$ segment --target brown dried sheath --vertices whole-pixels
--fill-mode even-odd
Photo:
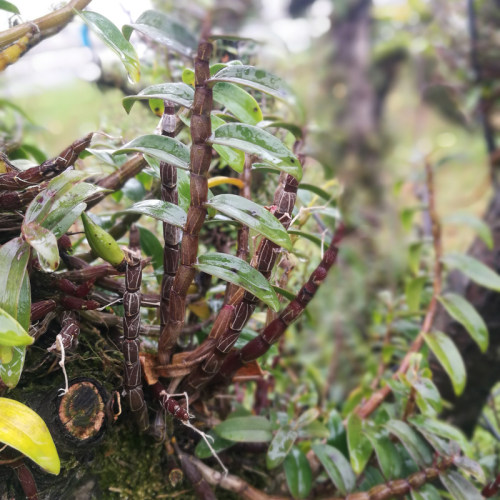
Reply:
[[[180,231],[176,226],[163,222],[164,248],[164,259],[163,257],[164,269],[161,287],[160,310],[160,331],[166,333],[166,327],[168,320],[171,288],[179,265],[179,249]],[[160,162],[161,190],[161,200],[178,205],[177,176],[177,169],[174,165],[164,162]],[[161,129],[161,134],[168,137],[174,137],[176,128],[176,118],[174,105],[168,101],[164,101],[164,112],[160,123]]]
[[[268,325],[259,336],[253,339],[240,350],[231,352],[222,365],[214,384],[229,383],[235,372],[245,364],[250,362],[264,355],[274,343],[278,341],[290,324],[296,320],[302,313],[314,296],[317,290],[326,277],[329,270],[337,260],[338,248],[334,243],[339,242],[342,236],[342,227],[336,234],[332,244],[325,253],[323,258],[318,267],[314,270],[306,284],[301,288],[296,297],[279,315],[279,316]]]
[[[130,230],[130,253],[126,263],[125,280],[126,290],[123,297],[124,316],[123,321],[124,338],[122,348],[125,361],[124,366],[124,387],[131,411],[141,431],[147,430],[149,423],[147,407],[144,398],[141,379],[141,367],[139,357],[139,342],[141,291],[142,272],[139,241],[139,230],[133,225]]]
[[[212,153],[212,147],[205,141],[211,136],[211,121],[210,116],[213,103],[212,89],[205,82],[210,78],[209,61],[212,51],[212,44],[203,38],[198,47],[197,55],[195,59],[195,88],[190,127],[192,142],[190,157],[190,185],[191,201],[181,243],[180,264],[175,276],[172,286],[170,296],[169,316],[163,332],[160,337],[158,354],[160,364],[164,365],[168,364],[171,352],[182,330],[185,321],[186,297],[188,289],[195,275],[194,265],[197,258],[199,233],[204,222],[206,214],[205,202],[207,201],[208,189],[207,175],[210,165]]]
[[[19,190],[49,179],[53,177],[75,163],[80,153],[90,145],[93,133],[90,133],[82,138],[74,142],[56,157],[46,161],[40,165],[20,172],[11,172],[0,175],[0,190]]]
[[[249,292],[244,292],[240,299],[234,304],[235,308],[234,316],[230,325],[215,341],[211,338],[207,339],[212,351],[205,361],[194,370],[183,383],[183,387],[189,391],[195,391],[199,390],[210,381],[213,376],[217,373],[225,359],[254,310],[258,302],[257,298]],[[283,172],[280,176],[280,181],[274,197],[274,215],[287,229],[290,224],[292,211],[295,204],[298,182],[295,178]],[[267,239],[262,239],[254,258],[254,267],[268,279],[276,261],[277,256],[280,246]],[[202,344],[199,349],[206,352],[208,346]]]

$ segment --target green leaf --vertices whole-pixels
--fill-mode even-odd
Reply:
[[[264,161],[274,167],[291,175],[300,181],[302,177],[302,168],[298,159],[293,154],[279,139],[259,128],[249,125],[238,123],[229,123],[219,127],[214,131],[210,139],[210,143],[237,148],[247,153],[257,155]]]
[[[302,128],[292,123],[279,121],[264,121],[259,124],[260,127],[265,128],[281,128],[287,130],[292,134],[293,134],[296,139],[300,139],[303,137],[303,133]]]
[[[493,249],[494,244],[491,229],[485,221],[469,213],[457,213],[448,216],[442,219],[442,223],[446,224],[461,225],[465,225],[470,227],[475,230],[477,234],[484,242],[490,250]]]
[[[287,484],[290,492],[294,498],[301,499],[305,498],[308,496],[312,486],[312,474],[309,463],[304,453],[295,446],[287,456],[284,463],[284,467]]]
[[[210,439],[210,444],[213,449],[217,453],[224,450],[229,448],[234,445],[234,441],[228,440],[221,437],[213,430],[207,434],[213,439]],[[209,458],[213,456],[213,453],[206,443],[204,439],[201,439],[198,443],[195,449],[195,454],[198,458],[203,459]]]
[[[59,199],[63,197],[78,183],[85,177],[85,173],[72,170],[67,170],[50,181],[46,189],[39,193],[30,204],[26,211],[24,223],[35,222],[43,225],[49,213],[53,210],[56,203]]]
[[[324,242],[321,237],[313,234],[298,230],[293,229],[289,229],[287,234],[297,236],[307,239],[316,245],[320,248],[324,247]]]
[[[348,419],[347,428],[347,438],[350,460],[352,467],[356,474],[360,474],[366,466],[372,452],[372,447],[370,442],[366,437],[363,431],[361,418],[353,412]]]
[[[17,6],[6,0],[0,0],[0,10],[2,10],[10,12],[14,14],[20,14],[20,12]]]
[[[441,260],[447,266],[459,270],[475,283],[485,287],[496,291],[500,291],[500,276],[489,267],[476,259],[467,255],[455,253],[451,253],[444,256]]]
[[[30,255],[30,246],[20,237],[9,241],[0,248],[0,307],[15,319],[16,319],[24,330],[28,331],[30,323],[30,316],[31,296],[29,286],[26,288],[23,282],[25,277],[27,277],[27,265]]]
[[[398,453],[396,448],[385,432],[381,429],[367,429],[365,433],[375,452],[381,471],[385,478],[390,479],[394,479],[400,477],[401,473],[401,458]]]
[[[221,437],[230,441],[243,442],[268,442],[272,440],[271,424],[266,418],[258,416],[247,416],[243,417],[238,417],[230,418],[219,424],[214,428],[215,432]]]
[[[190,153],[188,147],[179,141],[170,137],[150,134],[141,136],[134,139],[113,153],[113,155],[131,152],[139,152],[150,156],[184,169],[189,169]]]
[[[438,490],[433,486],[429,484],[424,484],[418,491],[411,488],[411,500],[443,500]]]
[[[330,445],[324,444],[313,444],[312,449],[325,469],[329,477],[342,496],[344,496],[351,492],[355,486],[356,477],[348,461],[340,451]]]
[[[22,231],[24,238],[38,253],[38,258],[41,268],[46,272],[53,272],[58,268],[60,260],[59,255],[59,251],[56,237],[52,232],[35,222],[31,222],[22,225]]]
[[[198,262],[195,266],[198,270],[237,285],[243,288],[254,295],[268,305],[273,311],[277,312],[280,308],[280,304],[276,295],[270,284],[262,274],[252,267],[246,262],[232,255],[213,252],[199,256]]]
[[[473,485],[457,472],[455,471],[446,471],[440,473],[440,480],[448,491],[454,500],[482,500],[483,497],[474,485]]]
[[[187,215],[182,208],[172,203],[159,200],[147,200],[136,203],[131,207],[116,213],[133,213],[146,215],[175,226],[178,227],[183,228],[186,222]]]
[[[417,275],[419,271],[422,246],[422,242],[418,242],[410,245],[408,249],[408,265],[411,272],[415,275]]]
[[[405,285],[405,292],[408,308],[410,312],[414,312],[419,311],[423,287],[428,279],[424,276],[413,278],[408,279]]]
[[[292,251],[292,244],[286,230],[276,217],[263,207],[252,201],[241,196],[230,194],[221,194],[214,197],[205,204],[210,206],[219,212],[249,227],[273,242],[289,251]]]
[[[484,321],[470,302],[458,295],[452,293],[448,293],[443,296],[438,298],[441,303],[451,317],[463,325],[470,335],[472,339],[476,342],[483,353],[487,350],[489,342],[489,336],[487,327]]]
[[[216,145],[212,145],[215,150],[227,164],[237,172],[243,172],[245,160],[245,155],[242,151],[232,148],[224,146]],[[211,119],[212,131],[225,124],[226,122],[217,116],[211,113]]]
[[[148,10],[141,14],[135,23],[124,25],[122,29],[124,35],[127,40],[129,39],[133,30],[142,33],[156,42],[184,56],[190,57],[194,56],[197,45],[197,40],[181,23],[174,20],[172,16],[158,11]]]
[[[262,112],[258,103],[249,93],[235,85],[228,83],[222,82],[216,84],[213,89],[213,98],[217,103],[221,104],[235,116],[240,121],[251,125],[255,125],[260,122],[263,118]]]
[[[438,390],[432,381],[426,378],[421,378],[410,382],[416,391],[416,402],[421,412],[428,416],[432,416],[438,413],[442,410],[442,400]]]
[[[451,425],[446,422],[420,415],[416,415],[409,418],[408,422],[414,426],[426,437],[430,434],[442,437],[459,444],[464,453],[471,454],[473,450],[468,440],[462,431]]]
[[[156,235],[144,227],[137,225],[139,230],[140,238],[140,245],[143,252],[148,256],[152,257],[152,265],[155,270],[161,268],[163,265],[163,247]]]
[[[463,392],[466,382],[466,372],[463,360],[461,355],[454,343],[447,335],[441,332],[436,331],[423,336],[425,341],[440,363],[450,378],[454,389],[455,394],[459,395]]]
[[[128,114],[136,101],[155,99],[167,100],[190,109],[194,98],[194,89],[184,83],[165,83],[155,85],[149,86],[142,90],[137,95],[131,96],[127,96],[121,100],[125,110]]]
[[[290,88],[284,80],[264,70],[256,68],[252,66],[238,65],[231,65],[224,68],[207,81],[212,83],[219,82],[227,82],[247,86],[294,105],[296,104],[296,100]]]
[[[299,437],[301,438],[312,439],[316,438],[321,439],[325,439],[329,437],[330,433],[328,428],[322,423],[317,420],[303,426],[299,430]]]
[[[86,207],[86,204],[82,202],[94,194],[102,191],[101,187],[80,181],[87,175],[82,172],[67,170],[50,181],[46,189],[39,193],[27,208],[24,224],[35,222],[47,229],[53,232],[56,238],[61,237],[70,227],[80,215]]]
[[[416,464],[420,467],[428,467],[432,462],[432,455],[427,445],[422,439],[409,425],[402,421],[394,420],[390,420],[384,425],[391,434],[395,435],[405,448]]]
[[[97,35],[107,46],[117,54],[124,65],[132,82],[138,82],[140,78],[140,63],[134,48],[115,25],[105,17],[95,12],[89,11],[77,12],[84,21]]]
[[[34,340],[19,323],[16,319],[11,316],[10,314],[0,307],[0,346],[10,346],[31,345]]]
[[[486,483],[486,476],[484,471],[481,465],[477,462],[463,455],[457,455],[453,457],[453,464],[469,477],[473,478],[482,484]]]
[[[298,433],[294,430],[285,427],[279,429],[270,444],[266,457],[266,464],[268,469],[272,469],[277,467],[283,462],[290,451],[298,436]]]
[[[299,190],[305,190],[313,193],[320,197],[326,201],[330,201],[333,197],[332,194],[331,194],[319,187],[313,184],[304,183],[300,183]]]
[[[56,448],[49,431],[43,421],[38,414],[25,405],[14,400],[6,398],[0,398],[0,441],[19,451],[31,459],[42,468],[49,473],[57,475],[60,471],[60,463]]]

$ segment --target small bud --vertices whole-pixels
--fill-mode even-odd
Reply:
[[[87,240],[92,250],[101,258],[115,267],[119,268],[125,259],[124,253],[112,236],[89,218],[84,211],[81,215]]]

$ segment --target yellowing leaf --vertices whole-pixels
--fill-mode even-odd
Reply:
[[[57,475],[60,471],[60,462],[57,451],[49,431],[45,423],[38,414],[22,403],[6,398],[0,398],[0,441],[19,451],[31,459],[49,473]]]

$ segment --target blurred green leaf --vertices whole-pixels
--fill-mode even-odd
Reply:
[[[105,17],[98,13],[86,10],[82,12],[77,13],[105,44],[117,54],[124,65],[132,82],[138,82],[140,78],[140,65],[139,60],[134,48],[115,25]]]
[[[2,10],[10,12],[14,14],[20,14],[20,12],[17,6],[6,0],[0,0],[0,10]]]
[[[277,297],[268,280],[259,272],[243,260],[231,255],[227,254],[213,252],[198,256],[198,262],[195,266],[198,270],[235,284],[243,288],[251,293],[268,305],[272,310],[277,312],[280,308],[280,304]]]
[[[280,121],[272,121],[266,120],[259,123],[259,127],[264,128],[281,128],[287,130],[292,134],[293,134],[296,139],[300,139],[303,137],[303,133],[302,129],[298,125],[291,123]]]
[[[126,113],[129,113],[135,102],[142,100],[158,99],[167,100],[179,105],[189,108],[192,106],[194,95],[194,91],[190,86],[183,83],[163,83],[149,86],[140,91],[137,95],[127,96],[121,100]]]
[[[438,490],[433,486],[429,484],[424,484],[419,490],[411,489],[411,500],[443,500]]]
[[[287,250],[292,251],[292,244],[286,230],[276,217],[267,210],[256,203],[241,196],[229,194],[221,194],[214,197],[205,204],[210,206],[219,212],[240,222]]]
[[[347,440],[351,465],[356,474],[360,474],[365,467],[372,453],[372,446],[370,442],[363,431],[362,420],[357,414],[353,413],[348,417],[347,428]]]
[[[463,451],[465,453],[472,454],[473,450],[467,438],[463,432],[457,428],[446,422],[432,418],[426,417],[422,415],[416,415],[409,418],[408,422],[414,426],[425,436],[429,434],[433,434],[450,440],[457,443]]]
[[[472,304],[461,296],[452,293],[448,293],[438,298],[441,303],[451,317],[463,325],[470,335],[472,339],[476,342],[483,353],[487,350],[489,342],[489,335],[487,327],[483,319],[472,305]]]
[[[211,445],[214,451],[217,453],[224,450],[229,448],[235,444],[235,442],[231,440],[225,439],[212,430],[208,434]],[[195,449],[195,454],[198,458],[203,459],[209,458],[213,456],[212,450],[208,446],[205,440],[201,439],[198,443]]]
[[[331,480],[342,496],[344,496],[351,492],[355,486],[356,477],[349,462],[341,452],[335,448],[326,444],[313,444],[312,449],[325,469]]]
[[[410,382],[416,391],[416,402],[421,412],[427,416],[434,415],[442,410],[442,400],[439,391],[430,379],[422,378]]]
[[[187,30],[183,24],[173,19],[172,16],[159,11],[151,10],[147,10],[141,14],[134,24],[125,24],[122,29],[124,35],[127,40],[129,39],[133,30],[140,32],[158,43],[165,46],[178,53],[187,57],[191,57],[195,55],[197,44],[197,39],[191,32]]]
[[[477,462],[464,455],[457,455],[453,457],[453,464],[469,477],[471,477],[477,481],[482,484],[486,484],[486,476],[484,471],[481,465]]]
[[[215,432],[221,437],[230,441],[243,442],[267,442],[272,440],[271,424],[266,418],[258,416],[246,416],[242,417],[238,417],[230,418],[219,424],[214,428]]]
[[[500,276],[489,267],[476,259],[467,255],[455,253],[451,253],[442,257],[442,262],[448,267],[459,270],[474,282],[485,287],[496,291],[500,291]]]
[[[189,169],[190,155],[189,148],[179,141],[170,137],[150,134],[141,136],[134,139],[113,153],[113,155],[131,152],[139,152],[150,156],[184,169]]]
[[[405,288],[405,292],[408,308],[411,312],[415,312],[419,310],[421,301],[422,291],[427,279],[426,277],[417,277],[415,278],[411,278],[406,281]]]
[[[237,148],[247,153],[259,156],[262,160],[278,169],[287,173],[300,180],[302,177],[302,168],[298,159],[293,154],[280,140],[268,133],[254,126],[238,123],[229,123],[219,127],[214,131],[209,141],[213,144],[217,144]]]
[[[396,420],[390,420],[384,425],[391,434],[395,435],[407,451],[418,467],[428,467],[432,462],[432,455],[430,450],[427,445],[422,439],[409,425],[402,421]]]
[[[398,453],[396,448],[385,432],[381,429],[366,429],[365,434],[367,438],[370,442],[375,452],[381,471],[385,478],[390,479],[394,479],[400,477],[401,473],[401,458]]]
[[[47,472],[57,475],[60,471],[60,461],[53,440],[47,427],[38,414],[25,405],[14,400],[2,397],[0,400],[0,441],[19,451],[31,459]]]
[[[285,474],[288,487],[290,492],[294,498],[301,499],[305,498],[308,496],[312,486],[312,474],[309,463],[304,453],[294,446],[287,456],[284,463]]]
[[[300,427],[299,432],[299,437],[307,439],[323,439],[328,438],[330,434],[328,428],[322,423],[317,420],[305,425]]]
[[[474,485],[473,485],[457,472],[455,471],[445,471],[440,474],[439,478],[454,500],[482,500],[483,497]]]
[[[279,429],[270,444],[266,457],[266,464],[268,469],[273,469],[280,465],[283,462],[290,451],[298,436],[296,431],[286,427]]]
[[[454,343],[447,335],[441,332],[437,331],[424,335],[425,342],[436,357],[450,378],[456,395],[460,395],[464,390],[466,382],[466,372],[463,360],[461,355]]]
[[[442,223],[444,224],[465,225],[470,227],[475,230],[478,235],[484,242],[490,250],[493,249],[493,245],[494,245],[492,233],[490,228],[485,222],[485,221],[469,213],[455,213],[457,214],[452,214],[442,219]]]

